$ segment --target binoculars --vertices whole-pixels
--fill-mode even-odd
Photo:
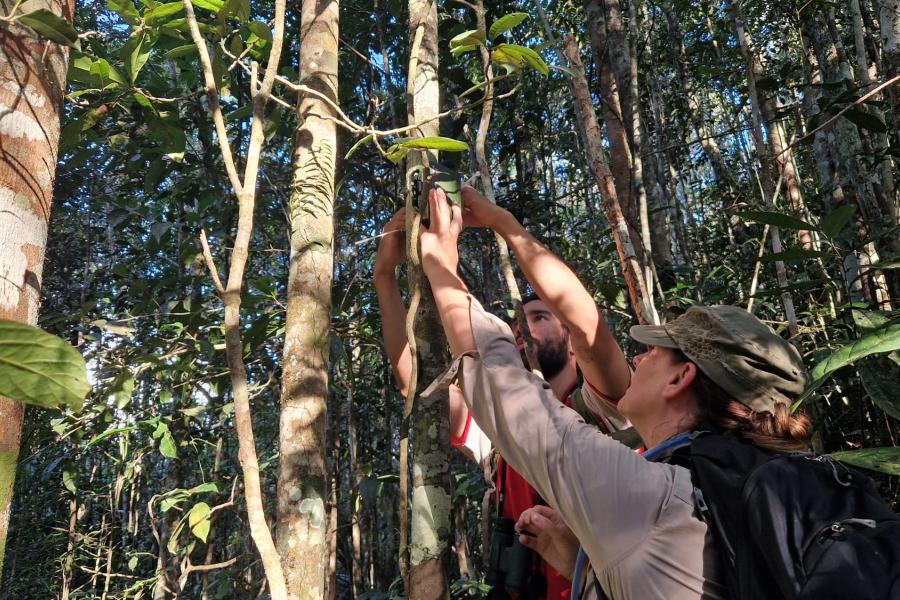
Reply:
[[[533,551],[520,543],[518,534],[514,530],[515,521],[508,518],[497,518],[493,524],[488,569],[486,575],[486,583],[494,587],[512,593],[527,592],[532,584],[535,562],[535,555]]]

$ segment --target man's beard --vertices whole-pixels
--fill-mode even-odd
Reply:
[[[563,370],[567,364],[569,357],[567,337],[564,336],[553,340],[542,342],[535,341],[535,349],[539,365],[544,378],[548,380],[552,378]],[[528,368],[528,362],[524,347],[520,351],[523,363]]]

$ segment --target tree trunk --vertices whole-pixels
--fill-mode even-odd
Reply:
[[[886,132],[875,132],[870,134],[874,148],[867,148],[867,153],[873,154],[877,153],[882,157],[878,162],[878,178],[875,183],[876,187],[876,193],[886,212],[897,214],[897,203],[896,190],[893,171],[894,167],[894,162],[890,153],[890,135]],[[857,76],[863,87],[860,92],[869,90],[878,74],[874,67],[870,67],[866,45],[867,33],[859,0],[851,0],[850,6],[853,19],[855,58],[858,72]],[[889,115],[885,115],[879,108],[872,105],[862,105],[862,109],[889,125],[893,122]]]
[[[884,76],[888,79],[900,75],[900,0],[877,0],[880,4],[879,17],[880,31],[883,50]],[[900,91],[896,84],[889,89],[895,126],[900,125]],[[894,134],[896,141],[898,135],[895,128]]]
[[[794,213],[801,218],[806,218],[806,208],[800,187],[800,181],[793,162],[790,149],[785,141],[783,131],[777,119],[778,103],[777,98],[770,94],[762,95],[756,83],[765,75],[763,65],[749,32],[745,29],[741,1],[733,2],[729,0],[728,4],[733,11],[735,31],[745,62],[751,105],[754,115],[755,128],[761,133],[764,127],[770,146],[772,159],[777,166],[780,177],[784,183],[786,195]],[[817,249],[817,244],[810,231],[802,230],[797,232],[798,239],[802,248],[808,250]],[[765,160],[768,153],[760,152],[758,147],[759,160]],[[763,170],[769,170],[769,164],[762,164]],[[763,139],[757,139],[757,144],[764,144]]]
[[[860,211],[863,223],[862,240],[875,240],[876,248],[880,255],[889,257],[900,256],[900,239],[895,235],[881,235],[893,225],[893,215],[885,214],[876,199],[868,167],[858,158],[863,152],[861,138],[857,127],[846,118],[840,117],[825,129],[831,154],[836,166],[836,173],[847,201],[856,204]],[[820,9],[801,12],[801,25],[802,33],[813,52],[807,54],[811,64],[814,60],[821,71],[823,82],[830,86],[822,90],[825,95],[836,96],[846,91],[852,80],[849,64],[843,59],[828,26],[828,16]],[[889,282],[893,298],[900,295],[900,278],[892,274]]]
[[[606,133],[610,148],[609,165],[615,185],[616,192],[632,243],[638,242],[634,248],[643,276],[644,254],[641,242],[640,215],[634,192],[634,165],[629,135],[624,114],[622,98],[631,98],[627,83],[630,78],[630,58],[627,43],[621,30],[621,17],[617,0],[606,3],[612,17],[605,10],[601,0],[584,0],[583,6],[590,35],[593,58],[598,74]],[[608,20],[615,22],[616,29],[610,30]],[[632,112],[629,107],[629,118]]]
[[[290,599],[320,599],[324,593],[327,517],[325,507],[327,475],[326,466],[326,417],[328,393],[328,359],[333,269],[335,170],[337,151],[337,134],[332,109],[321,99],[309,95],[299,98],[298,120],[301,124],[295,139],[292,192],[289,200],[291,228],[290,259],[283,369],[278,490],[277,545],[284,568]],[[304,0],[301,7],[301,35],[300,62],[302,82],[337,102],[338,38],[339,1],[335,0]]]
[[[697,98],[685,69],[687,58],[683,37],[680,31],[676,15],[672,6],[666,6],[665,11],[667,26],[672,48],[674,65],[681,88],[688,106],[688,114],[700,144],[712,167],[718,185],[727,192],[731,194],[731,180],[719,147],[715,139],[710,135],[703,117],[705,113]]]
[[[0,147],[4,151],[0,163],[0,318],[34,325],[37,321],[40,299],[43,264],[57,160],[61,114],[66,83],[68,48],[48,41],[30,28],[11,22],[3,25],[4,31],[0,38],[2,53],[0,60]],[[24,412],[23,404],[0,397],[0,570],[1,574]],[[3,0],[2,12],[9,15],[14,5],[23,13],[45,8],[72,23],[75,0],[31,0],[21,5],[10,0]]]
[[[631,140],[633,151],[633,167],[634,189],[639,208],[642,242],[645,254],[643,265],[648,289],[652,289],[658,268],[663,272],[665,281],[660,281],[662,288],[675,283],[672,275],[672,256],[665,210],[666,204],[656,176],[655,165],[651,162],[648,169],[644,165],[644,159],[651,147],[641,109],[638,74],[639,69],[638,60],[639,49],[637,45],[642,33],[642,6],[640,12],[636,5],[638,0],[632,0],[628,6],[631,29],[629,40],[629,93],[627,97],[629,108],[624,112],[630,115]]]
[[[407,496],[408,482],[401,486],[401,564],[408,564],[407,590],[410,600],[449,599],[449,583],[447,577],[451,528],[451,487],[449,457],[450,446],[447,392],[422,398],[420,392],[448,367],[446,341],[430,288],[419,263],[413,222],[427,202],[427,185],[423,186],[424,192],[416,197],[412,170],[418,165],[427,165],[437,160],[436,152],[411,152],[407,161],[407,252],[412,293],[407,328],[409,342],[414,358],[413,376],[415,385],[410,386],[401,438],[401,485],[409,474],[408,463],[404,458],[408,449],[408,425],[411,421],[413,448],[411,495]],[[410,125],[422,124],[413,131],[413,135],[434,136],[439,134],[439,122],[435,118],[439,112],[437,5],[429,0],[409,0],[409,30],[411,45],[407,91],[407,117]],[[403,544],[409,526],[409,544]],[[403,511],[409,501],[410,511]]]
[[[589,167],[594,176],[603,199],[604,209],[608,218],[631,302],[638,322],[651,324],[658,321],[658,316],[650,303],[641,268],[634,249],[621,209],[610,169],[600,143],[600,130],[592,104],[577,43],[573,35],[569,34],[565,40],[564,52],[575,75],[571,77],[571,83],[575,94],[574,103],[577,118],[580,122]]]

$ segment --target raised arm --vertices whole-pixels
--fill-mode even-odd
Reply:
[[[407,310],[402,298],[396,274],[396,267],[405,260],[405,243],[403,231],[405,224],[405,209],[400,209],[384,226],[383,233],[393,232],[379,239],[374,271],[374,284],[379,305],[383,337],[386,349],[399,390],[404,397],[408,395],[411,376],[412,362],[405,329]],[[450,434],[458,438],[465,432],[468,415],[468,410],[457,386],[451,386],[449,393]]]
[[[584,377],[593,387],[609,398],[616,400],[623,395],[630,381],[630,369],[623,353],[607,326],[599,309],[591,296],[571,269],[533,236],[506,210],[491,203],[471,186],[463,186],[462,193],[466,213],[464,219],[468,225],[490,227],[502,236],[514,253],[523,272],[535,291],[560,321],[568,327],[575,356]]]
[[[404,234],[405,209],[401,209],[383,226],[383,233],[393,232],[379,239],[378,249],[374,269],[374,284],[379,305],[383,338],[396,381],[402,395],[407,396],[411,373],[412,362],[405,331],[407,311],[403,302],[396,275],[396,267],[405,260]]]
[[[586,549],[592,562],[600,568],[635,550],[653,527],[676,476],[675,467],[645,461],[631,450],[587,424],[573,411],[558,401],[549,385],[524,368],[508,325],[483,311],[477,301],[470,298],[465,285],[456,274],[457,257],[456,240],[461,222],[460,209],[453,206],[451,219],[439,190],[430,197],[432,224],[420,236],[423,262],[452,352],[457,359],[449,376],[458,376],[463,395],[476,421],[504,457],[564,519]]]

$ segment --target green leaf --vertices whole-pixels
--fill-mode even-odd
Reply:
[[[354,154],[365,144],[369,142],[373,139],[373,134],[368,134],[356,142],[345,155],[345,160],[350,158]]]
[[[900,349],[900,323],[894,323],[882,327],[863,336],[857,340],[838,349],[816,365],[810,372],[810,383],[801,398],[794,405],[793,409],[810,396],[813,391],[822,385],[833,372],[871,354],[890,352]]]
[[[851,219],[856,211],[856,206],[851,204],[845,204],[831,212],[819,221],[819,227],[822,233],[828,238],[833,238],[839,234]]]
[[[399,144],[395,144],[386,149],[386,155],[389,160],[396,164],[403,160],[407,154],[409,150],[408,148]]]
[[[162,455],[168,458],[172,458],[173,459],[177,457],[177,447],[173,436],[169,431],[165,431],[160,440],[159,448]]]
[[[753,222],[772,225],[785,229],[813,231],[818,229],[805,221],[786,215],[780,213],[763,211],[747,211],[735,213],[740,218]]]
[[[192,5],[198,8],[208,10],[214,13],[218,13],[222,8],[224,4],[224,0],[191,0]]]
[[[127,564],[129,571],[134,572],[138,564],[139,557],[137,556],[132,556],[129,560]]]
[[[900,476],[900,448],[896,447],[879,447],[837,452],[830,454],[831,457],[857,467],[868,469],[896,476]]]
[[[877,133],[887,132],[888,128],[883,121],[874,115],[855,108],[851,108],[841,115],[846,118],[860,128]]]
[[[210,514],[211,510],[209,505],[205,502],[198,502],[193,506],[188,514],[188,523],[192,533],[205,544],[210,528]]]
[[[477,84],[471,87],[459,95],[459,99],[465,97],[475,92],[485,88],[487,85],[487,80]]]
[[[564,73],[572,78],[577,78],[577,73],[573,69],[566,67],[558,65],[548,65],[550,69],[556,70]]]
[[[73,494],[77,494],[77,488],[74,477],[73,472],[69,469],[64,469],[62,475],[63,485]]]
[[[111,392],[115,399],[117,408],[122,409],[129,403],[132,395],[135,383],[134,379],[131,374],[126,372],[119,376],[114,383]]]
[[[900,367],[896,364],[885,359],[876,361],[870,359],[860,363],[857,367],[863,386],[872,402],[893,418],[900,420],[900,397],[896,392],[896,386],[900,378]]]
[[[0,395],[23,403],[46,408],[68,407],[79,412],[84,399],[90,391],[85,362],[80,353],[67,342],[36,327],[11,321],[0,320]]]
[[[187,491],[188,494],[191,495],[202,493],[217,493],[218,489],[216,484],[212,482],[206,482],[208,483],[201,484],[192,488]]]
[[[476,44],[474,45],[463,45],[452,48],[450,52],[453,57],[457,57],[463,54],[477,49],[480,46]]]
[[[177,506],[186,500],[188,496],[182,491],[178,489],[178,492],[170,496],[163,498],[160,503],[160,510],[164,513],[172,508]]]
[[[170,539],[167,545],[167,549],[170,554],[176,554],[178,550],[179,546],[179,540],[180,534],[184,527],[185,521],[183,517],[179,522],[174,531],[171,535]]]
[[[225,18],[233,16],[237,20],[242,23],[246,23],[249,21],[251,14],[251,10],[249,0],[227,0],[224,5],[220,13],[221,17]]]
[[[541,73],[546,76],[549,74],[549,68],[547,64],[538,53],[531,49],[523,46],[511,44],[498,44],[493,52],[498,52],[502,55],[513,58],[515,64],[520,64],[523,62],[533,69]]]
[[[777,261],[781,261],[789,263],[801,262],[807,260],[824,257],[828,256],[827,252],[807,250],[799,248],[793,248],[782,252],[764,255],[760,258],[760,262],[769,263]]]
[[[480,30],[469,30],[461,33],[451,39],[449,45],[451,49],[461,46],[472,46],[484,45],[486,41],[485,32]]]
[[[149,59],[150,53],[155,41],[150,35],[145,32],[134,34],[121,50],[122,57],[125,62],[129,72],[131,83],[134,84],[140,71]]]
[[[197,48],[195,44],[186,44],[172,49],[164,53],[163,57],[167,59],[172,59],[197,54]]]
[[[240,35],[245,44],[251,48],[251,54],[258,59],[262,59],[273,41],[272,32],[266,23],[259,21],[254,21],[249,23],[241,30]]]
[[[900,269],[900,260],[894,259],[890,260],[882,261],[870,266],[870,268],[881,270],[889,270]]]
[[[854,308],[851,311],[851,315],[854,322],[862,331],[870,331],[886,325],[891,319],[888,313],[864,310]]]
[[[22,15],[17,18],[18,22],[29,27],[42,36],[54,42],[72,47],[78,40],[77,32],[69,22],[46,9],[39,9]]]
[[[89,448],[103,440],[119,433],[122,433],[134,430],[137,426],[126,426],[128,427],[112,428],[107,430],[95,436],[86,444],[85,449]]]
[[[137,24],[140,19],[140,15],[136,8],[131,0],[107,0],[107,7],[118,14],[126,23],[133,25]]]
[[[519,12],[506,15],[494,22],[491,26],[488,33],[488,37],[492,40],[496,39],[498,36],[515,27],[525,20],[530,16],[526,13]]]
[[[147,24],[152,25],[158,24],[160,22],[183,11],[184,7],[183,2],[171,2],[169,3],[160,4],[153,8],[148,10],[144,14],[144,19]]]
[[[409,139],[400,143],[401,146],[408,149],[416,148],[421,149],[433,149],[441,151],[454,152],[461,152],[466,151],[470,148],[467,143],[455,139],[437,136],[427,137]]]

